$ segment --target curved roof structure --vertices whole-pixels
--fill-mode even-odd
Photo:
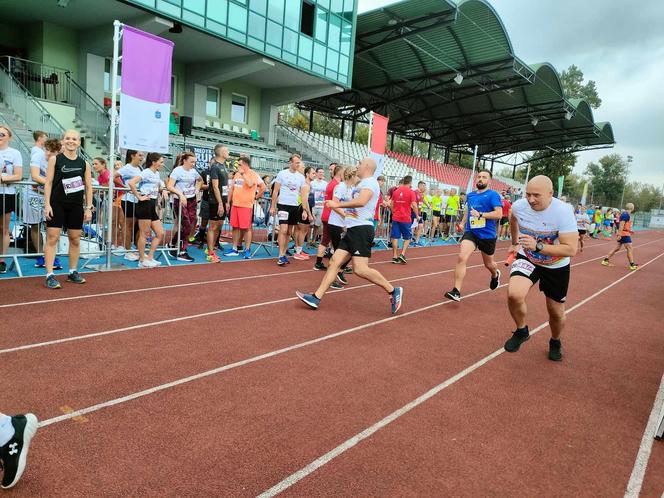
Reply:
[[[482,154],[496,154],[538,149],[544,147],[571,149],[614,144],[611,126],[597,127],[587,102],[565,99],[560,79],[554,67],[547,63],[527,65],[515,55],[508,33],[496,12],[486,0],[461,0],[458,5],[449,0],[405,0],[399,3],[358,15],[352,90],[302,103],[305,107],[346,118],[365,120],[370,110],[390,117],[390,129],[404,136],[428,141],[448,147],[478,145]]]

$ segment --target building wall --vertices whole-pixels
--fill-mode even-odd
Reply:
[[[52,23],[44,22],[42,33],[43,38],[42,45],[42,63],[70,70],[75,80],[78,76],[78,35],[76,31]]]

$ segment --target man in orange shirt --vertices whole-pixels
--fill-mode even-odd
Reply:
[[[241,156],[238,161],[238,169],[233,178],[230,187],[231,206],[230,217],[230,223],[232,228],[233,246],[230,250],[225,252],[223,256],[239,256],[237,249],[241,241],[244,237],[245,249],[243,255],[244,259],[251,259],[252,226],[254,202],[257,197],[261,197],[266,187],[260,176],[250,168],[251,161],[248,156]]]

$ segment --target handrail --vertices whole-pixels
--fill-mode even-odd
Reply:
[[[109,136],[111,120],[107,111],[101,106],[67,73],[66,76],[69,86],[70,103],[74,106],[76,118],[86,130],[87,136],[95,142],[99,143],[108,149],[110,140]]]

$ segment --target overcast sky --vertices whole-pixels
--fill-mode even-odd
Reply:
[[[664,4],[661,0],[640,0],[634,3],[621,0],[489,0],[504,23],[517,56],[528,63],[550,62],[560,71],[575,63],[584,73],[585,78],[595,81],[603,105],[594,112],[595,121],[611,121],[617,145],[612,149],[579,153],[575,172],[582,173],[587,163],[609,153],[633,156],[630,180],[663,185],[664,181]],[[359,0],[358,13],[394,3],[394,0]]]

